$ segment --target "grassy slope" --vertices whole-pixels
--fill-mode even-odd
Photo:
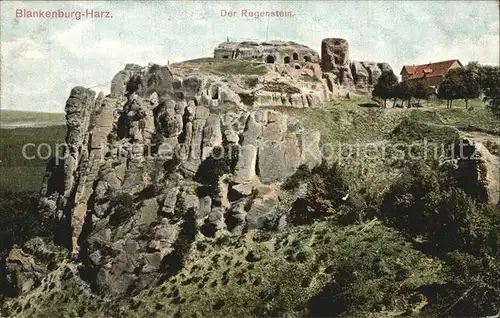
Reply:
[[[23,146],[29,143],[33,143],[37,147],[41,144],[46,142],[54,152],[56,144],[60,144],[64,142],[66,131],[66,126],[51,126],[53,127],[32,128],[0,129],[0,191],[12,191],[17,192],[28,191],[32,191],[36,192],[40,190],[41,184],[45,171],[46,161],[39,158],[31,160],[23,158]],[[35,149],[31,146],[26,151],[27,155],[32,156],[35,154]],[[41,148],[41,154],[45,157],[48,147]]]
[[[368,275],[361,280],[373,289],[367,292],[373,293],[374,303],[386,298],[397,299],[398,312],[418,306],[421,299],[411,300],[410,296],[421,286],[442,281],[439,263],[412,249],[397,232],[389,229],[377,222],[342,228],[337,228],[326,221],[307,226],[297,227],[273,236],[251,231],[237,244],[228,240],[200,238],[193,246],[185,267],[177,274],[160,286],[148,288],[135,297],[111,302],[89,295],[86,288],[79,288],[78,278],[64,281],[61,287],[46,281],[27,297],[10,303],[11,308],[19,308],[23,316],[52,317],[62,313],[84,317],[95,317],[97,312],[102,317],[174,317],[177,313],[182,317],[228,317],[273,316],[287,313],[293,316],[307,315],[307,307],[319,309],[314,303],[309,303],[309,299],[319,293],[333,278],[342,279],[351,266]],[[357,313],[372,309],[368,302],[365,308],[353,308]],[[383,265],[378,260],[384,255]],[[392,277],[393,273],[397,273],[397,277]]]
[[[47,122],[57,122],[57,123],[65,121],[65,113],[46,113],[36,112],[14,111],[10,111],[2,110],[0,113],[0,123],[30,122],[31,121],[38,122],[36,121]]]
[[[267,67],[261,63],[239,60],[222,60],[211,58],[200,58],[198,59],[190,60],[179,63],[172,64],[172,69],[180,69],[191,72],[199,71],[223,75],[233,74],[240,75],[262,75],[267,73]]]
[[[285,112],[295,119],[290,121],[289,129],[297,132],[317,129],[322,133],[321,142],[334,152],[329,160],[338,160],[345,169],[353,188],[364,191],[370,189],[374,194],[383,192],[394,178],[398,176],[397,162],[392,156],[381,156],[382,146],[390,145],[394,141],[391,133],[405,117],[420,125],[412,125],[411,129],[418,128],[410,137],[414,139],[418,136],[420,140],[431,137],[444,140],[450,135],[455,135],[454,127],[459,129],[462,136],[470,135],[462,130],[470,126],[476,129],[496,134],[500,132],[500,123],[477,99],[468,103],[473,106],[473,110],[468,110],[456,100],[453,109],[446,109],[446,104],[439,101],[430,101],[424,108],[394,108],[360,107],[359,105],[373,104],[372,99],[365,97],[357,97],[350,100],[346,100],[320,108],[312,108],[302,109],[286,107],[267,107]],[[498,139],[495,135],[488,135],[493,141]]]

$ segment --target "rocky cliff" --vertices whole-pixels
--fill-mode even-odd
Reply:
[[[280,77],[272,79],[274,72],[258,79],[252,94],[240,76],[230,83],[221,76],[201,72],[185,74],[182,64],[171,67],[152,64],[147,67],[128,65],[112,79],[110,96],[103,96],[83,87],[74,87],[66,103],[67,133],[67,154],[48,167],[40,204],[41,211],[55,221],[56,241],[70,249],[74,259],[84,261],[87,271],[92,272],[99,289],[118,294],[153,283],[168,256],[172,253],[180,232],[188,226],[205,236],[215,237],[221,233],[241,234],[244,230],[260,228],[280,217],[272,209],[279,201],[279,183],[295,172],[300,165],[317,166],[321,161],[319,132],[312,131],[297,133],[288,130],[288,116],[269,107],[256,107],[262,105],[284,104],[293,107],[319,107],[329,94],[321,82],[313,88]],[[128,215],[122,203],[130,197],[129,208],[138,211],[133,215]],[[186,225],[189,213],[193,214],[193,224]],[[22,284],[21,293],[30,289]],[[251,103],[245,97],[253,95]]]

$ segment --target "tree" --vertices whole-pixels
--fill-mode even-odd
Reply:
[[[465,69],[459,72],[461,79],[460,79],[463,90],[460,95],[464,100],[466,104],[466,109],[468,109],[468,103],[469,99],[478,98],[480,94],[480,88],[479,77],[473,72],[475,71]]]
[[[472,241],[473,233],[471,225],[473,216],[482,214],[475,200],[458,187],[454,179],[454,171],[442,166],[436,170],[422,162],[416,161],[408,166],[403,176],[392,185],[387,193],[381,206],[381,213],[386,223],[412,236],[420,236],[426,238],[436,251],[443,252],[448,252],[458,248],[466,248]]]
[[[301,181],[307,183],[307,190],[305,196],[299,198],[294,202],[290,211],[290,219],[292,223],[296,225],[303,224],[310,224],[316,219],[331,215],[338,217],[342,217],[340,211],[344,205],[352,203],[345,196],[349,191],[347,182],[343,176],[340,166],[336,163],[330,165],[325,162],[309,171],[305,166],[298,170],[297,174],[290,177],[285,184],[286,188],[290,189],[298,186]]]
[[[412,98],[414,95],[414,90],[412,86],[408,82],[404,81],[399,83],[394,87],[393,95],[394,99],[395,102],[396,100],[397,99],[401,99],[403,102],[404,105],[404,101],[408,101],[408,107],[410,107],[410,103]]]
[[[447,101],[447,108],[451,108],[452,92],[453,89],[451,81],[445,79],[441,84],[438,89],[438,98],[443,99]]]
[[[482,95],[483,99],[486,103],[486,107],[500,118],[500,66],[481,65],[476,61],[472,62],[468,63],[465,69],[469,73],[468,77],[473,79],[473,85],[477,85],[478,89],[478,96],[474,94],[474,98]]]
[[[497,118],[500,118],[500,67],[496,66],[483,66],[481,84],[484,95],[485,95],[484,100],[487,104],[487,108],[497,116]]]
[[[396,75],[391,71],[383,72],[379,78],[377,83],[374,87],[374,89],[372,93],[373,97],[377,97],[384,100],[384,107],[386,107],[386,103],[387,99],[392,98],[394,92],[394,88],[397,84],[398,81]]]
[[[419,103],[420,99],[428,99],[429,97],[432,93],[433,92],[431,87],[429,87],[425,80],[419,80],[418,82],[417,80],[413,86],[414,92],[414,97],[417,99],[417,103]]]
[[[464,94],[466,90],[465,86],[463,82],[462,69],[457,68],[449,70],[440,86],[438,90],[438,97],[447,100],[447,107],[451,108],[452,106],[453,100],[463,98]]]

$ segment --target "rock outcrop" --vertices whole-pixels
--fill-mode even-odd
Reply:
[[[59,262],[65,257],[65,252],[63,248],[55,246],[53,244],[44,242],[41,238],[33,238],[24,244],[22,248],[15,248],[11,250],[6,260],[6,268],[7,278],[14,295],[21,295],[40,285],[42,281],[45,277],[55,266]]]
[[[379,63],[367,61],[361,61],[349,60],[349,44],[346,39],[336,38],[328,38],[322,40],[321,47],[321,68],[329,82],[329,87],[336,85],[367,90],[372,88],[377,82],[382,72],[391,72],[393,71],[389,64],[385,63]]]
[[[458,160],[457,178],[461,187],[467,192],[481,202],[486,202],[498,205],[500,197],[500,161],[498,157],[490,153],[486,147],[482,143],[469,139],[462,139],[455,149],[455,156]]]
[[[286,226],[286,215],[274,207],[280,204],[280,184],[303,164],[311,169],[321,163],[320,133],[314,130],[290,131],[292,117],[274,107],[316,108],[337,98],[341,86],[354,89],[373,85],[383,71],[391,68],[385,64],[349,61],[348,42],[340,39],[327,39],[322,46],[323,60],[321,66],[318,54],[309,48],[292,42],[249,43],[222,43],[215,51],[216,58],[206,62],[186,62],[165,66],[151,64],[145,67],[130,63],[112,79],[110,95],[105,96],[80,86],[73,88],[66,103],[67,134],[65,154],[48,165],[39,203],[40,211],[54,223],[55,243],[68,249],[73,260],[81,262],[80,269],[99,291],[113,295],[141,290],[176,270],[170,264],[178,262],[179,255],[196,237],[215,238],[225,235],[239,238],[248,230],[266,227],[270,222]],[[28,246],[12,251],[8,261],[8,276],[17,293],[24,293],[35,287],[47,270],[37,264],[36,249]],[[254,62],[232,61],[237,69],[222,74],[220,69],[228,52],[234,60],[250,60]],[[255,75],[237,74],[238,67],[259,67]]]
[[[94,275],[92,279],[101,291],[111,294],[120,294],[135,289],[139,290],[153,283],[176,251],[176,245],[186,231],[212,237],[224,232],[239,236],[243,228],[258,228],[274,205],[279,203],[275,188],[302,164],[313,167],[321,162],[318,133],[311,132],[300,134],[288,131],[288,115],[266,108],[249,110],[249,106],[270,106],[272,102],[263,100],[266,91],[277,95],[278,105],[285,103],[291,107],[318,107],[326,99],[324,83],[319,83],[320,91],[304,88],[290,80],[266,80],[255,92],[252,104],[239,98],[245,87],[237,81],[228,84],[209,74],[183,74],[168,67],[152,64],[146,67],[129,64],[113,78],[110,96],[104,96],[82,87],[74,87],[67,102],[68,151],[63,159],[64,167],[49,166],[40,205],[48,218],[52,218],[59,229],[57,241],[70,249],[74,259],[80,259]],[[30,290],[39,268],[29,276],[24,268],[34,266],[27,255],[20,268],[10,270],[18,276],[23,275],[21,291]],[[65,185],[61,189],[50,186],[61,182]],[[252,205],[248,211],[240,207]],[[230,109],[219,110],[224,105]]]
[[[214,50],[214,58],[219,59],[238,59],[243,60],[264,62],[272,64],[310,63],[320,63],[320,58],[319,54],[309,47],[293,42],[274,41],[264,42],[259,42],[247,41],[245,42],[225,42],[218,45]]]
[[[321,45],[321,65],[324,72],[337,72],[337,68],[346,64],[349,59],[349,45],[347,40],[339,38],[328,38],[322,40]]]

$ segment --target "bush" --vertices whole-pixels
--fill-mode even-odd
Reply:
[[[299,198],[293,203],[291,211],[291,219],[293,224],[309,224],[315,219],[335,214],[336,210],[346,203],[343,198],[348,192],[348,186],[337,164],[329,165],[323,162],[322,164],[314,168],[309,173],[306,167],[299,168],[298,171],[285,182],[285,189],[290,189],[296,187],[301,179],[307,183],[307,190],[305,196]]]
[[[472,317],[495,317],[500,310],[500,260],[486,257],[479,257],[466,253],[455,251],[446,255],[446,266],[447,280],[445,284],[439,285],[435,288],[427,290],[427,297],[432,300],[423,313],[423,316],[431,316]]]
[[[29,239],[35,236],[48,236],[51,232],[51,224],[37,209],[38,198],[35,194],[28,192],[15,193],[11,192],[2,192],[0,195],[0,227],[1,231],[0,238],[0,257],[6,256],[14,244],[21,244],[25,242]]]
[[[257,77],[248,77],[246,78],[245,79],[245,84],[250,87],[253,88],[258,84],[259,80],[259,78]]]
[[[404,232],[410,236],[416,237],[421,236],[427,239],[437,252],[447,252],[456,249],[473,249],[477,235],[473,228],[475,222],[481,222],[479,217],[483,214],[484,206],[480,205],[460,188],[454,178],[454,171],[447,166],[442,166],[438,170],[434,170],[424,163],[418,162],[410,164],[400,179],[391,186],[383,201],[381,208],[381,215],[386,223]]]
[[[120,193],[113,197],[110,201],[110,206],[112,210],[112,214],[110,215],[109,224],[113,226],[117,226],[124,223],[133,216],[136,210],[133,197],[127,193]]]
[[[311,76],[313,77],[309,76],[303,76],[300,78],[304,81],[313,82],[320,82],[321,80],[315,75]]]
[[[434,283],[437,279],[434,269],[430,265],[431,261],[419,252],[415,251],[403,237],[393,230],[381,225],[376,221],[354,227],[346,227],[336,232],[337,239],[330,244],[321,246],[323,251],[332,251],[332,259],[328,261],[328,272],[332,275],[326,286],[309,300],[307,316],[318,317],[352,317],[387,316],[388,311],[398,312],[406,307],[421,286]]]

